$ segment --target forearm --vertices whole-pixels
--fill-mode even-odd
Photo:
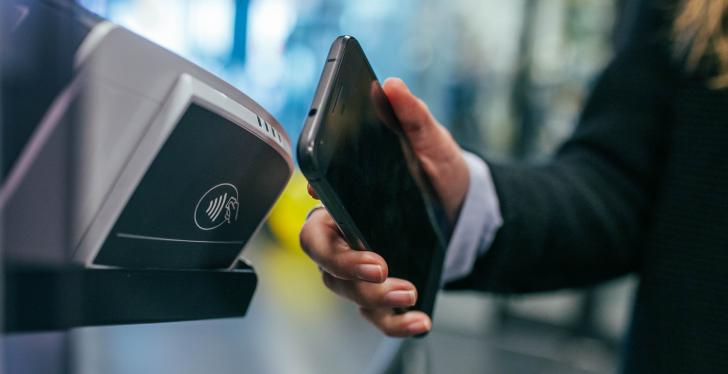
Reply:
[[[464,287],[506,293],[530,292],[588,285],[633,271],[638,267],[650,202],[647,196],[627,182],[583,161],[574,163],[568,161],[539,166],[517,165],[492,165],[491,169],[502,206],[504,223],[487,252],[478,258],[469,277],[453,287],[460,288]]]
[[[673,72],[669,57],[664,49],[648,40],[623,50],[599,78],[583,112],[575,132],[550,162],[542,165],[516,164],[505,165],[489,164],[504,221],[490,247],[475,261],[469,276],[448,284],[447,288],[473,288],[498,292],[528,292],[586,285],[639,269],[643,242],[649,231],[656,190],[670,143],[672,96],[669,87]]]
[[[487,165],[472,155],[467,155],[471,176],[471,184],[448,250],[443,276],[448,288],[466,288],[502,292],[527,292],[579,286],[620,275],[633,270],[638,261],[638,252],[635,248],[644,225],[641,221],[648,202],[640,192],[628,183],[619,183],[619,175],[610,175],[595,159],[593,164],[585,154],[574,161],[567,157],[547,165]]]

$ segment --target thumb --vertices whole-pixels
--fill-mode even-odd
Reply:
[[[412,94],[401,79],[391,78],[385,81],[383,87],[385,93],[400,124],[424,170],[427,174],[441,199],[449,219],[454,222],[467,191],[469,180],[469,172],[459,147],[450,134],[432,115],[424,102]]]
[[[409,140],[414,151],[420,156],[442,151],[441,147],[446,143],[443,139],[447,134],[430,112],[426,104],[412,93],[404,82],[398,78],[389,78],[384,83],[383,88],[385,93],[400,124],[402,129]]]

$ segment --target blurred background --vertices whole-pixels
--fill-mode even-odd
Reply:
[[[392,76],[402,77],[464,147],[497,159],[543,159],[570,133],[596,73],[607,63],[623,32],[629,2],[614,0],[368,0],[78,0],[82,5],[209,69],[257,101],[282,123],[293,141],[298,138],[331,42],[341,33],[357,36],[380,79]],[[569,290],[530,296],[508,297],[470,293],[440,293],[433,331],[425,340],[407,341],[385,338],[360,318],[355,307],[325,291],[316,267],[302,255],[297,235],[305,216],[315,202],[307,196],[303,177],[297,173],[265,225],[243,254],[256,268],[261,281],[246,318],[240,319],[74,329],[70,335],[73,373],[287,373],[432,372],[615,373],[619,347],[630,306],[633,280],[625,278],[590,290]],[[22,334],[9,339],[25,339]]]

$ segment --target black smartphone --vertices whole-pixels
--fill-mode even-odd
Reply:
[[[423,311],[432,317],[436,295],[439,289],[445,250],[451,232],[440,202],[418,161],[394,114],[389,102],[359,43],[352,36],[340,36],[334,42],[329,52],[315,96],[299,140],[297,152],[300,168],[337,224],[351,248],[374,251],[387,261],[390,276],[405,279],[413,283],[418,290],[418,300],[411,309]]]

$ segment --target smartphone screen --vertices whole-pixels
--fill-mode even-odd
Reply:
[[[405,279],[413,283],[418,291],[418,301],[414,308],[432,314],[435,295],[438,289],[445,248],[449,234],[439,202],[406,139],[379,82],[374,74],[357,42],[352,38],[347,40],[336,61],[336,70],[325,91],[329,93],[318,113],[316,124],[307,124],[315,127],[312,151],[317,175],[311,183],[352,246],[376,252],[383,256],[389,266],[389,276]],[[303,165],[309,156],[298,154],[305,174],[309,168]]]

